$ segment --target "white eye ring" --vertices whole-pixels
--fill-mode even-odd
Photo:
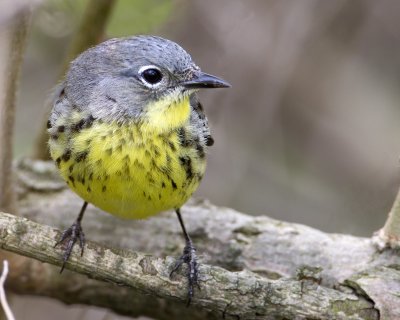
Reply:
[[[156,88],[161,85],[163,78],[162,72],[159,67],[152,65],[145,65],[147,66],[142,66],[138,71],[139,78],[144,85],[150,88]],[[149,69],[157,70],[160,74],[160,80],[155,83],[152,83],[146,80],[143,74],[146,70],[151,70]]]

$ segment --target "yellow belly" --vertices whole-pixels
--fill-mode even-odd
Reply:
[[[167,209],[178,208],[183,205],[197,188],[205,170],[206,163],[204,157],[200,156],[194,146],[181,146],[178,133],[174,130],[160,132],[148,128],[144,130],[135,124],[100,123],[95,121],[90,128],[81,130],[67,139],[62,134],[56,140],[49,143],[52,158],[56,161],[62,176],[68,184],[70,188],[86,201],[112,214],[125,218],[133,219],[144,218]]]

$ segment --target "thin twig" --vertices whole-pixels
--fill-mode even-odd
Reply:
[[[4,287],[5,281],[6,281],[9,269],[8,268],[8,261],[4,259],[3,264],[3,270],[0,279],[0,302],[2,306],[7,319],[8,320],[15,320],[15,318],[10,307],[9,306],[6,296]]]
[[[376,233],[374,239],[375,244],[381,249],[384,249],[385,247],[394,248],[400,248],[400,190],[399,190],[393,204],[391,209],[388,215],[388,217],[383,228]]]
[[[31,14],[31,9],[25,9],[16,15],[9,27],[4,29],[0,35],[2,44],[0,45],[1,49],[0,56],[4,55],[4,69],[0,71],[0,166],[0,207],[4,210],[13,210],[15,213],[13,183],[11,175],[12,173],[12,145],[14,124],[16,100],[16,96],[20,71],[25,49],[27,35]]]

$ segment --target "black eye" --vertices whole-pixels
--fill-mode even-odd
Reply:
[[[148,83],[153,85],[159,83],[162,79],[162,74],[160,70],[154,68],[150,68],[145,70],[141,73],[141,74],[144,80]]]

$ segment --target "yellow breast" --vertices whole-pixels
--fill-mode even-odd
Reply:
[[[95,120],[89,128],[85,128],[76,132],[67,132],[50,141],[50,148],[52,157],[58,165],[62,176],[73,190],[85,200],[106,211],[115,215],[126,218],[143,218],[171,208],[178,208],[183,205],[197,188],[205,170],[205,164],[204,154],[200,155],[195,145],[188,143],[182,143],[182,135],[189,136],[189,116],[190,110],[189,101],[185,100],[174,106],[178,112],[167,113],[164,117],[157,119],[161,113],[147,114],[147,120],[140,123],[128,122],[121,124],[115,122],[107,123]],[[166,121],[167,115],[173,115]]]

